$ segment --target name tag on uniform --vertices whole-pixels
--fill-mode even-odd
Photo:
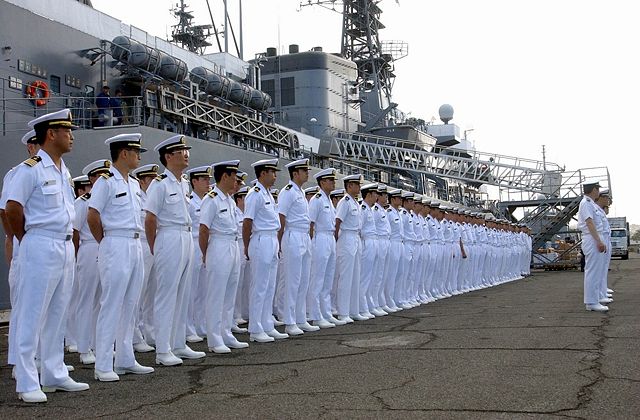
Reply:
[[[220,213],[226,212],[228,209],[225,208],[225,209],[220,210]]]
[[[125,192],[121,192],[123,193],[116,194],[115,197],[117,198],[121,197],[126,196],[127,193]]]
[[[327,206],[324,206],[325,209],[329,209],[331,207]]]
[[[173,193],[168,195],[171,197],[172,196],[176,196],[177,194],[178,193]]]
[[[196,209],[195,212],[199,212],[202,210],[200,209]]]
[[[48,180],[43,183],[43,186],[47,186],[56,185],[56,181],[55,179],[53,180]]]
[[[138,197],[142,197],[141,193],[140,192],[136,192],[136,194]]]
[[[272,204],[270,202],[266,202],[265,205],[267,205]]]

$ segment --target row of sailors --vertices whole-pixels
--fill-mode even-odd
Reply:
[[[1,206],[5,228],[15,239],[10,272],[12,311],[9,339],[9,363],[14,365],[18,397],[28,402],[46,402],[44,391],[82,391],[90,386],[72,380],[64,363],[63,341],[78,350],[82,364],[95,364],[94,377],[101,381],[117,381],[122,374],[148,374],[155,370],[137,363],[134,352],[156,351],[156,365],[174,366],[186,359],[203,358],[205,353],[192,350],[186,343],[206,340],[210,352],[223,353],[249,346],[233,334],[246,331],[237,324],[248,318],[249,341],[264,343],[407,309],[434,300],[520,278],[528,273],[531,242],[525,228],[497,220],[485,220],[485,215],[448,207],[407,192],[372,183],[364,186],[360,175],[344,177],[344,191],[336,190],[336,171],[330,167],[315,174],[319,191],[306,196],[302,188],[309,178],[309,162],[305,159],[286,164],[291,180],[276,198],[271,192],[279,170],[277,159],[253,162],[256,184],[247,188],[237,160],[187,170],[189,182],[182,175],[189,164],[189,148],[183,136],[173,136],[154,147],[166,171],[158,175],[158,165],[140,166],[141,134],[122,134],[106,140],[113,161],[100,159],[84,168],[87,179],[75,178],[80,197],[73,199],[74,184],[60,156],[71,150],[73,125],[67,109],[29,122],[34,131],[22,138],[32,156],[5,176]],[[284,333],[274,327],[284,323]]]

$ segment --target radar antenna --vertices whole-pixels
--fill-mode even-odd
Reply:
[[[212,44],[207,41],[211,34],[210,30],[213,25],[193,25],[192,21],[194,17],[191,11],[187,11],[187,5],[184,0],[180,0],[180,4],[176,3],[175,8],[170,10],[178,20],[177,24],[172,26],[172,41],[180,45],[184,48],[194,53],[203,54],[206,48]]]

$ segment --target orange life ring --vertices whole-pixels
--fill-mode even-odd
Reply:
[[[36,107],[41,107],[45,105],[48,101],[50,94],[49,88],[46,82],[40,80],[36,80],[26,87],[26,96],[32,100]]]

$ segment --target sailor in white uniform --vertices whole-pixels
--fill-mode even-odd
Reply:
[[[141,207],[141,194],[138,182],[128,173],[139,166],[141,152],[147,151],[141,147],[141,133],[118,134],[106,140],[105,144],[109,146],[113,164],[111,171],[102,175],[95,183],[89,203],[87,220],[93,236],[98,243],[98,268],[101,288],[100,307],[96,325],[96,357],[94,378],[100,381],[110,382],[119,380],[118,374],[146,374],[154,372],[153,368],[140,365],[135,358],[133,347],[133,335],[135,312],[140,295],[144,276],[144,267],[140,236],[143,227],[140,215]],[[113,352],[115,342],[115,359]]]
[[[5,251],[9,266],[8,280],[11,306],[14,310],[11,310],[9,326],[8,351],[8,365],[15,365],[16,354],[15,351],[15,326],[16,322],[15,317],[17,315],[16,304],[16,300],[18,272],[18,260],[19,242],[11,230],[5,211],[7,200],[7,195],[11,181],[16,171],[19,166],[15,166],[7,172],[3,179],[2,190],[0,197],[0,217],[5,234]],[[33,157],[38,151],[40,146],[37,142],[35,130],[31,130],[22,137],[21,142],[26,146],[29,158]]]
[[[377,192],[379,196],[372,208],[373,212],[376,230],[376,235],[377,251],[375,259],[374,275],[371,287],[371,293],[370,312],[376,316],[383,316],[389,314],[381,307],[386,305],[383,284],[387,258],[390,246],[390,226],[385,207],[388,203],[387,192],[388,187],[383,184],[378,184]]]
[[[275,200],[269,190],[276,181],[278,159],[266,159],[252,163],[257,179],[255,186],[245,200],[245,209],[242,235],[244,243],[245,257],[250,261],[251,275],[249,310],[249,326],[250,340],[262,343],[271,342],[275,339],[281,339],[288,338],[288,334],[281,333],[275,329],[273,315],[273,306],[275,291],[279,249],[277,233],[280,228],[280,224]]]
[[[415,306],[410,301],[409,291],[410,291],[412,279],[415,274],[412,270],[414,263],[414,253],[416,238],[413,223],[413,218],[411,212],[414,202],[414,193],[409,191],[402,191],[402,206],[399,210],[401,219],[403,226],[403,239],[404,249],[402,255],[401,264],[403,267],[403,275],[397,279],[395,287],[395,295],[394,299],[399,306],[404,309],[409,309]]]
[[[76,382],[70,378],[64,362],[64,330],[74,273],[75,259],[72,239],[72,224],[75,216],[73,187],[70,174],[62,159],[62,155],[71,151],[73,142],[71,111],[67,109],[44,115],[29,122],[29,126],[36,131],[37,142],[41,147],[37,154],[20,165],[13,177],[7,196],[5,211],[12,232],[20,242],[18,261],[20,267],[16,300],[16,390],[19,397],[26,402],[45,402],[47,398],[43,391],[80,391],[90,388],[87,384]],[[41,373],[39,382],[35,359],[38,344],[40,349]]]
[[[189,190],[188,183],[182,176],[182,172],[188,167],[190,146],[186,144],[184,136],[177,135],[164,140],[155,147],[166,170],[152,182],[147,192],[145,226],[147,240],[154,259],[152,274],[156,289],[154,304],[154,327],[156,350],[156,364],[171,366],[182,364],[182,359],[194,359],[206,357],[206,353],[193,351],[186,343],[186,322],[188,306],[190,278],[192,274],[193,256],[192,222],[189,213]]]
[[[249,347],[248,343],[240,342],[232,335],[233,319],[233,310],[235,302],[240,271],[240,249],[238,244],[239,232],[235,203],[232,195],[235,190],[239,160],[213,163],[213,171],[216,187],[205,196],[201,207],[199,244],[204,260],[207,284],[206,299],[204,303],[207,333],[208,350],[218,353],[231,353],[231,348],[238,349]]]
[[[144,276],[142,285],[140,298],[135,312],[133,345],[136,352],[150,352],[156,349],[148,343],[155,343],[155,336],[153,333],[153,303],[155,292],[155,286],[150,280],[151,271],[153,266],[153,256],[151,253],[144,229],[141,232],[140,240],[143,254],[144,266]],[[159,167],[157,164],[148,164],[139,167],[132,172],[133,176],[138,180],[140,186],[141,200],[141,220],[144,226],[146,214],[144,207],[146,200],[146,192],[152,181],[156,178]]]
[[[69,317],[76,321],[72,323],[75,327],[74,334],[81,364],[88,365],[95,364],[96,326],[100,304],[101,292],[98,265],[98,243],[92,234],[87,219],[91,194],[90,192],[77,198],[75,202],[76,215],[73,225],[79,239],[76,258],[77,262],[74,285],[74,294],[71,304]],[[101,175],[110,173],[112,162],[106,159],[101,159],[88,164],[82,171],[89,179],[92,185],[96,183]]]
[[[611,205],[610,193],[608,189],[601,189],[599,198],[596,201],[599,216],[601,219],[603,227],[602,230],[602,237],[607,249],[608,258],[606,258],[600,274],[601,282],[599,290],[599,301],[603,304],[609,304],[613,302],[613,299],[608,294],[608,288],[607,284],[609,265],[610,265],[612,248],[611,239],[611,228],[607,216],[610,203]]]
[[[362,186],[360,192],[363,199],[360,207],[361,221],[361,227],[360,232],[362,248],[359,293],[359,311],[351,316],[355,320],[359,320],[358,316],[366,319],[370,319],[376,317],[369,311],[374,309],[373,298],[373,289],[371,285],[375,283],[376,269],[376,258],[378,254],[377,232],[373,208],[378,198],[378,183],[371,183]]]
[[[189,202],[189,213],[192,220],[192,236],[194,243],[194,247],[193,268],[191,280],[189,304],[187,319],[187,342],[194,343],[203,341],[203,337],[206,333],[206,324],[204,314],[207,290],[206,271],[202,264],[203,258],[199,244],[200,218],[202,201],[207,193],[211,190],[210,185],[212,177],[212,167],[208,165],[189,169],[186,171],[192,188],[191,198]]]
[[[402,262],[404,250],[403,237],[403,225],[400,214],[402,201],[401,195],[403,190],[397,189],[388,189],[389,202],[389,206],[386,211],[390,229],[390,242],[388,254],[385,264],[384,275],[383,277],[384,281],[383,289],[385,298],[385,304],[382,308],[386,313],[396,312],[402,310],[398,305],[396,299],[396,284],[401,281],[404,272]]]
[[[362,175],[350,175],[343,178],[346,194],[338,203],[336,210],[336,228],[335,235],[337,243],[336,249],[337,261],[335,297],[338,319],[350,323],[354,321],[354,317],[360,320],[369,319],[359,316],[359,293],[360,267],[362,247],[360,238],[361,218],[360,207],[357,202],[357,198],[360,191],[362,180]]]
[[[240,251],[240,270],[238,286],[234,308],[234,326],[232,326],[232,332],[237,333],[244,333],[248,332],[247,328],[239,326],[246,323],[249,316],[249,297],[250,275],[249,262],[244,256],[244,242],[242,236],[242,228],[244,217],[244,207],[245,199],[250,189],[245,185],[245,181],[248,175],[244,172],[238,172],[236,180],[236,191],[233,196],[236,206],[235,210],[237,222],[239,226],[238,231],[239,236],[238,243]]]
[[[306,319],[307,311],[306,298],[309,286],[309,280],[311,265],[311,239],[309,235],[310,224],[309,213],[309,206],[302,187],[308,180],[309,174],[309,159],[297,160],[285,165],[290,175],[290,181],[280,192],[278,202],[278,208],[281,227],[279,233],[281,252],[281,261],[283,272],[283,321],[286,325],[285,332],[291,336],[301,335],[305,332],[318,331],[320,327],[310,325]]]

